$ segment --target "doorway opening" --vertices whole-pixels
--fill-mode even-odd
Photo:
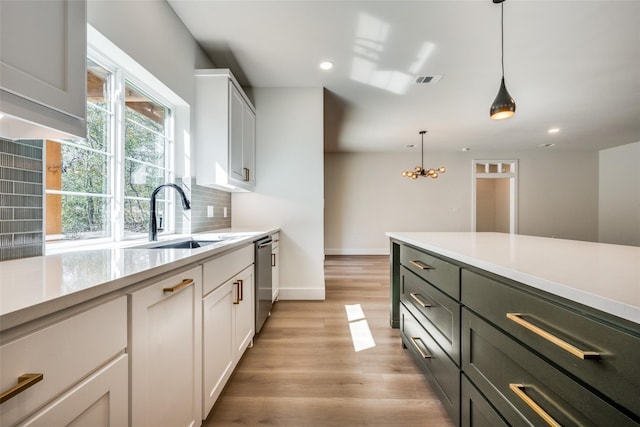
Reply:
[[[472,231],[485,232],[499,232],[517,234],[517,160],[473,160],[472,181],[472,222],[471,227]]]

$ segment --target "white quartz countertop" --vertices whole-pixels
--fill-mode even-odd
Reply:
[[[95,249],[88,248],[43,256],[0,262],[0,332],[23,323],[122,289],[142,281],[200,261],[247,244],[278,231],[274,229],[260,231],[238,230],[219,232],[193,234],[193,239],[208,240],[224,239],[218,243],[193,249],[149,249],[114,245]]]
[[[387,232],[388,237],[459,261],[556,295],[640,324],[640,247],[618,245],[499,233],[443,232]]]

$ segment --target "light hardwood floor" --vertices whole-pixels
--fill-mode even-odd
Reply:
[[[452,426],[437,398],[401,343],[398,330],[389,327],[389,258],[385,256],[328,256],[325,263],[326,301],[278,301],[260,334],[256,336],[253,347],[247,351],[203,426],[249,425],[297,426]],[[376,346],[356,351],[345,306],[359,304]]]

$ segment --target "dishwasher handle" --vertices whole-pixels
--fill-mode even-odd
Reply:
[[[271,238],[263,240],[261,240],[256,242],[257,248],[259,249],[272,245],[272,241],[273,242]]]

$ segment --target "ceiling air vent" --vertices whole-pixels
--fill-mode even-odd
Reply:
[[[416,79],[416,83],[419,84],[431,84],[429,85],[437,84],[443,76],[444,75],[432,75],[428,76],[418,76]]]

